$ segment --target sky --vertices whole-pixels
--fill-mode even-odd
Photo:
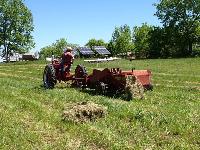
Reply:
[[[135,26],[140,26],[145,22],[151,25],[159,25],[159,21],[154,14],[156,11],[155,6],[153,6],[154,3],[158,3],[158,0],[25,0],[25,4],[30,10],[32,12],[34,25],[34,31],[32,34],[36,43],[35,48],[30,51],[39,51],[43,47],[50,45],[60,38],[66,38],[69,43],[79,44],[80,46],[84,46],[89,40],[93,38],[97,39],[103,39],[106,43],[110,40],[115,28],[125,24],[129,25],[131,29]]]

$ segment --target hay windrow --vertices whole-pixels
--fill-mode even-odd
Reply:
[[[68,105],[64,110],[62,116],[62,120],[65,121],[70,121],[78,123],[78,122],[82,123],[86,122],[95,121],[99,118],[104,118],[106,116],[107,112],[107,108],[103,106],[96,104],[92,102],[82,102],[80,103],[73,103]]]

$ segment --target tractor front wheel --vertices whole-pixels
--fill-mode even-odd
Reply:
[[[55,85],[57,82],[55,74],[55,70],[53,66],[54,65],[49,64],[51,65],[46,65],[45,70],[44,68],[43,79],[43,83],[45,88],[49,89],[53,89]]]

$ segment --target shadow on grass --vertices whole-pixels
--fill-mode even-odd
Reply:
[[[103,93],[94,89],[88,89],[90,88],[84,89],[80,88],[71,86],[71,84],[67,83],[68,84],[64,83],[66,84],[62,84],[56,85],[53,89],[49,89],[45,88],[46,87],[42,84],[38,86],[33,87],[32,90],[34,90],[36,92],[44,92],[46,90],[60,89],[64,89],[68,88],[69,89],[73,89],[80,92],[88,94],[92,96],[104,96],[108,98],[119,99],[126,101],[129,101],[133,99],[127,98],[127,95],[125,93],[121,93],[109,92]]]
[[[34,87],[31,89],[38,91],[36,90],[41,91],[49,90],[58,89],[62,89],[71,88],[71,84],[67,83],[66,85],[66,83],[61,85],[59,84],[60,85],[55,85],[55,87],[53,88],[47,88],[42,84]]]
[[[83,93],[86,93],[92,96],[103,96],[108,98],[119,99],[126,101],[130,101],[132,99],[128,98],[127,97],[124,93],[122,93],[108,92],[104,93],[97,91],[94,89],[88,89],[74,88],[77,90]]]

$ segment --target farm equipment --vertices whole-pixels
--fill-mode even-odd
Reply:
[[[93,69],[92,73],[88,75],[86,70],[84,66],[80,65],[77,65],[76,69],[74,74],[71,74],[69,70],[68,70],[64,72],[61,71],[61,64],[56,60],[55,60],[51,62],[53,63],[47,65],[44,70],[43,79],[44,84],[45,88],[54,88],[54,87],[58,80],[59,82],[64,81],[72,81],[72,86],[75,87],[94,89],[98,92],[102,93],[103,94],[109,93],[118,94],[125,94],[128,99],[137,98],[142,98],[143,96],[144,89],[148,90],[152,90],[153,87],[151,83],[151,71],[147,70],[135,70],[133,69],[129,71],[122,71],[121,69],[117,68],[112,68],[110,69],[106,68],[102,70]]]

